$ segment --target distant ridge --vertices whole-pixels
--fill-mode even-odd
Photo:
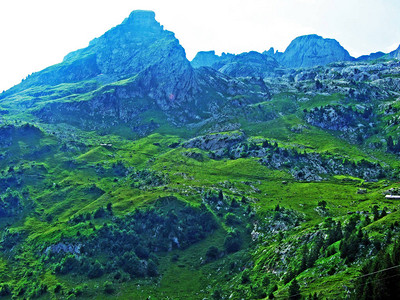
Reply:
[[[327,39],[314,34],[297,37],[291,42],[284,53],[276,51],[272,47],[267,51],[263,51],[263,56],[258,57],[263,60],[266,56],[272,58],[278,62],[282,66],[288,68],[303,68],[329,64],[330,63],[340,61],[351,61],[356,60],[352,57],[351,57],[347,50],[342,47],[339,42],[333,39]],[[228,60],[233,60],[233,54],[229,57],[223,55],[221,56],[216,56],[214,51],[201,51],[196,56],[191,63],[193,67],[197,68],[203,66],[217,66],[217,69],[221,68],[221,63],[228,63]],[[248,53],[255,53],[254,50]],[[236,57],[245,53],[234,56]],[[257,63],[262,63],[261,61]]]

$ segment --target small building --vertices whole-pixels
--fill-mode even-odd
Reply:
[[[400,195],[386,195],[385,198],[391,200],[400,200]]]

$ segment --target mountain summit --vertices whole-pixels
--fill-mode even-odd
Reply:
[[[155,13],[151,11],[133,11],[127,19],[121,24],[113,28],[100,37],[92,40],[87,48],[76,51],[66,56],[63,62],[71,62],[91,55],[95,55],[97,68],[100,70],[101,74],[114,75],[118,77],[126,77],[139,72],[146,68],[148,64],[153,62],[154,58],[162,54],[174,52],[180,56],[175,58],[181,62],[185,60],[185,52],[172,32],[164,30],[162,26],[155,20]]]
[[[341,46],[339,42],[334,39],[327,39],[315,34],[310,35],[306,35],[295,38],[290,44],[284,53],[280,58],[280,61],[284,66],[292,68],[309,67],[320,65],[325,65],[332,62],[341,61],[351,61],[353,59],[345,49]]]
[[[128,18],[126,18],[124,22],[122,23],[130,26],[135,30],[136,30],[140,33],[144,32],[144,31],[148,33],[152,32],[157,33],[161,33],[163,29],[163,26],[159,26],[161,25],[155,20],[155,12],[151,11],[141,10],[134,10],[136,11],[132,11]]]

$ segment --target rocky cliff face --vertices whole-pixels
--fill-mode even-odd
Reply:
[[[259,163],[267,166],[272,169],[287,170],[296,180],[309,181],[319,181],[330,174],[348,174],[367,179],[375,179],[384,173],[384,169],[379,164],[369,163],[365,161],[360,162],[358,166],[351,162],[340,157],[328,157],[322,154],[310,152],[305,152],[301,153],[294,149],[289,149],[281,148],[274,144],[264,143],[260,145],[255,144],[248,141],[244,133],[240,131],[233,131],[235,132],[210,134],[193,138],[181,145],[186,148],[197,148],[208,152],[208,156],[213,159],[220,159],[224,158],[237,159],[245,157],[253,157],[258,158]],[[193,156],[193,151],[188,154]]]
[[[320,65],[325,65],[332,62],[343,61],[351,61],[353,59],[345,49],[334,39],[324,39],[323,37],[316,35],[304,35],[306,36],[301,36],[294,39],[280,58],[280,63],[289,68],[299,68],[310,67]]]

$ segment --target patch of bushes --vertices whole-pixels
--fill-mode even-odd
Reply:
[[[224,243],[225,250],[229,253],[233,253],[239,251],[241,248],[243,241],[240,235],[239,231],[235,230],[231,232],[226,236]]]
[[[203,206],[196,208],[185,205],[173,197],[158,200],[156,207],[145,210],[138,210],[122,218],[113,217],[112,222],[106,223],[90,236],[76,236],[75,239],[84,239],[84,244],[80,249],[79,257],[71,254],[50,253],[48,261],[52,263],[57,274],[85,274],[91,279],[100,277],[105,273],[109,274],[121,269],[132,277],[151,277],[158,276],[157,258],[155,253],[167,251],[178,248],[183,249],[203,239],[217,228],[217,224],[212,214]],[[108,209],[100,208],[94,214],[94,218],[102,216],[106,219],[111,216]],[[100,249],[102,256],[108,257],[109,261],[97,260],[99,253],[96,249]],[[81,218],[82,220],[86,220],[85,216]]]

